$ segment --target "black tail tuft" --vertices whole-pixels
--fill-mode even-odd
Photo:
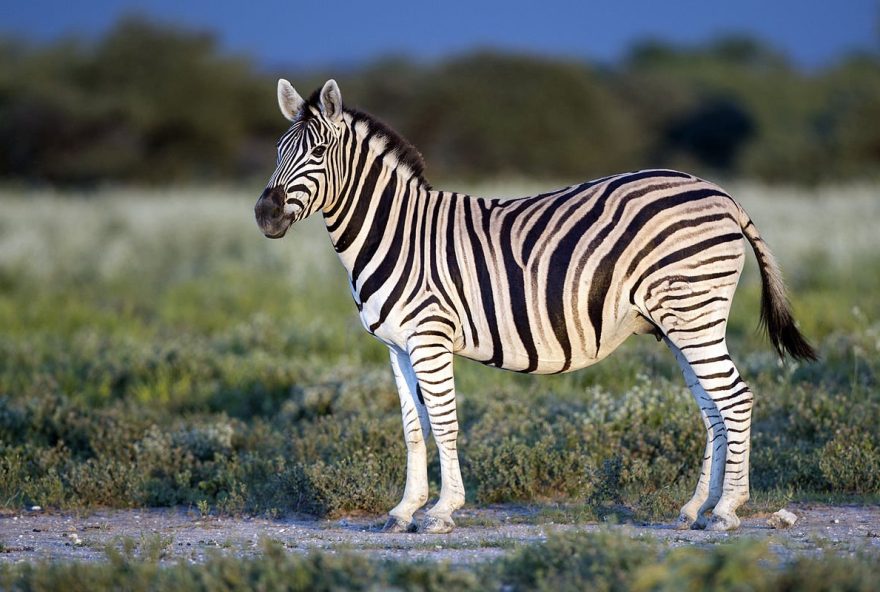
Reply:
[[[772,344],[782,358],[787,353],[795,359],[815,361],[819,358],[816,352],[796,326],[786,300],[774,299],[774,294],[769,285],[762,268],[762,298],[761,321],[767,331]]]

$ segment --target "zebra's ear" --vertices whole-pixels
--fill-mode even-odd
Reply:
[[[321,109],[326,117],[334,123],[341,122],[343,109],[342,102],[341,93],[335,80],[331,79],[326,82],[321,91],[320,96]]]
[[[293,122],[305,101],[302,98],[288,81],[284,79],[279,79],[277,88],[278,96],[278,101],[280,109],[285,118]]]

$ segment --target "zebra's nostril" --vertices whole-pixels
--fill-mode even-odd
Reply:
[[[261,196],[255,207],[255,212],[258,219],[265,220],[271,220],[280,217],[282,213],[282,209],[277,205],[273,203],[271,199],[266,199],[266,196]]]
[[[258,204],[266,204],[262,206],[267,208],[272,205],[279,209],[283,208],[285,199],[287,194],[283,188],[279,186],[270,188],[266,188],[258,200]],[[269,213],[268,208],[265,213]]]
[[[284,189],[280,186],[276,186],[267,192],[266,196],[277,208],[282,208],[286,197],[286,193]]]
[[[287,194],[283,187],[279,186],[270,188],[266,188],[260,197],[255,207],[255,212],[258,217],[264,220],[270,220],[280,218],[283,214],[283,210]]]

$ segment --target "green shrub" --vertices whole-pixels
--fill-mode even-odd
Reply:
[[[589,535],[582,533],[568,533],[550,536],[544,544],[527,546],[501,561],[499,567],[499,578],[503,585],[514,590],[536,590],[560,592],[589,589],[602,590],[628,590],[633,580],[633,574],[656,559],[656,549],[645,543],[635,543],[622,537],[608,534]]]
[[[858,428],[847,427],[838,429],[833,438],[827,442],[821,451],[819,465],[822,474],[829,484],[832,490],[848,493],[867,494],[880,494],[880,452],[877,441],[878,437],[875,425],[875,430],[869,431]]]
[[[799,558],[790,565],[776,578],[775,589],[781,592],[811,592],[830,591],[869,592],[876,590],[880,571],[877,566],[878,557],[869,555],[858,554],[854,557],[841,557],[829,553],[815,558]]]
[[[774,589],[774,573],[768,570],[767,564],[773,559],[766,544],[745,539],[731,544],[719,545],[706,549],[681,548],[672,550],[662,562],[642,568],[634,579],[632,589],[661,592],[677,592],[683,590],[711,590],[720,592],[748,590],[756,592]]]

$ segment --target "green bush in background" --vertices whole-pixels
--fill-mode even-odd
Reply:
[[[880,119],[880,57],[875,53],[853,55],[815,71],[799,70],[770,46],[749,38],[729,37],[698,46],[682,47],[647,41],[633,47],[626,58],[609,65],[481,50],[427,63],[392,57],[346,69],[270,72],[244,57],[223,53],[213,35],[128,16],[95,42],[72,39],[39,46],[11,38],[0,39],[0,180],[84,186],[114,182],[159,184],[266,178],[274,162],[273,144],[285,127],[276,107],[275,78],[289,77],[305,97],[331,76],[339,80],[346,102],[386,119],[426,155],[428,179],[482,179],[509,176],[577,181],[635,168],[671,166],[707,175],[803,183],[858,178],[876,179],[880,170],[880,127],[867,124]]]

